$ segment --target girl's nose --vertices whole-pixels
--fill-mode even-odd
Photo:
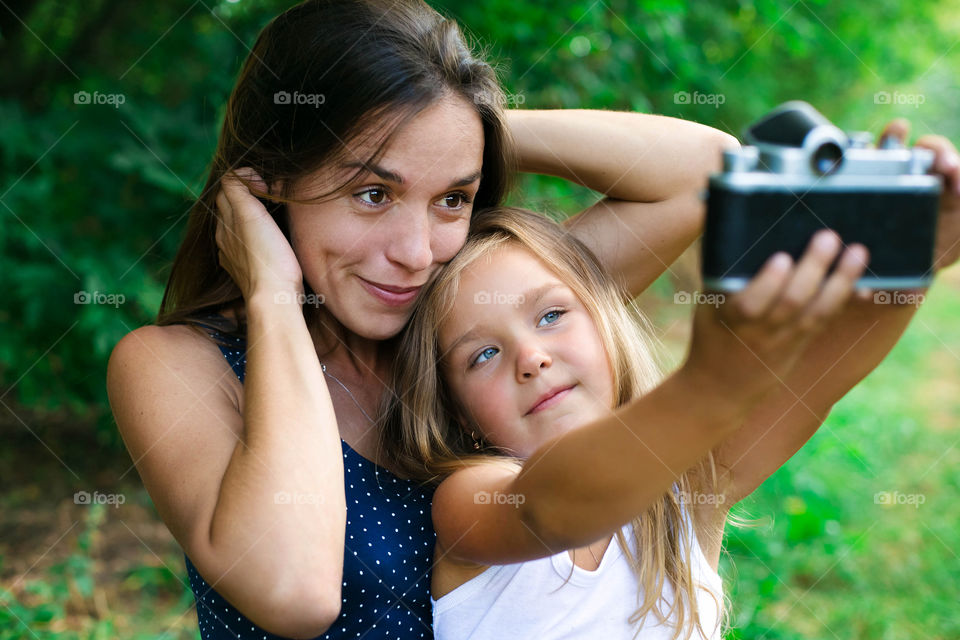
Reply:
[[[551,366],[552,359],[547,351],[539,344],[531,344],[522,348],[518,354],[517,371],[518,382],[524,382],[535,378],[540,375],[542,370]]]

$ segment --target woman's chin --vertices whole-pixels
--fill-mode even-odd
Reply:
[[[351,332],[362,338],[373,341],[381,341],[390,339],[398,335],[406,325],[410,317],[410,313],[392,313],[390,314],[372,314],[350,319],[343,325]]]

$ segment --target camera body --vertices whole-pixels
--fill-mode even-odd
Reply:
[[[837,232],[845,244],[860,243],[870,249],[870,262],[857,287],[893,290],[928,287],[932,280],[932,262],[941,187],[940,177],[928,174],[935,156],[929,149],[905,149],[895,141],[873,149],[869,133],[845,134],[805,102],[795,101],[781,105],[749,128],[745,137],[750,146],[724,153],[724,170],[710,178],[707,199],[707,215],[702,248],[702,274],[705,289],[734,292],[743,288],[774,252],[785,251],[799,260],[815,232],[826,227]]]

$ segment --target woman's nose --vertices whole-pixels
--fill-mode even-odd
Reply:
[[[433,257],[431,245],[432,237],[432,230],[427,210],[417,210],[413,207],[409,206],[398,205],[388,230],[388,243],[386,255],[389,260],[400,265],[411,272],[423,271],[433,264]]]

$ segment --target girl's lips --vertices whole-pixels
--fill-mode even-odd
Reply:
[[[406,305],[414,300],[422,287],[421,286],[404,288],[378,284],[366,280],[361,277],[358,277],[365,289],[384,304],[397,307]]]
[[[539,402],[526,414],[529,415],[542,411],[551,407],[563,400],[576,385],[572,385],[555,392]]]

